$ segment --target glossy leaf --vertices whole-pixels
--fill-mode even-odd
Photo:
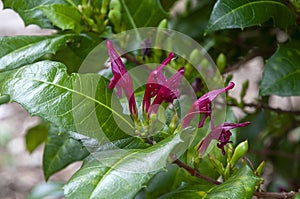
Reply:
[[[203,197],[207,191],[213,187],[213,185],[202,185],[198,184],[194,185],[186,184],[184,185],[178,189],[177,189],[158,198],[159,199],[180,199],[185,198],[194,199],[198,199]]]
[[[164,167],[166,166],[169,155],[177,144],[178,145],[181,141],[179,134],[166,139],[146,149],[130,150],[108,154],[99,160],[95,159],[94,156],[86,159],[81,169],[75,174],[71,178],[64,188],[66,197],[74,199],[79,198],[118,198],[122,199],[133,198],[140,189],[158,172]]]
[[[173,197],[177,196],[177,194],[181,192],[184,192],[191,188],[190,184],[201,184],[199,187],[204,187],[207,183],[208,187],[212,187],[211,183],[208,182],[196,177],[190,175],[187,171],[180,167],[174,164],[170,164],[172,165],[168,165],[165,171],[160,172],[154,176],[144,189],[137,195],[136,195],[135,199],[140,199],[144,198],[151,199],[162,198],[166,198],[171,196]],[[188,186],[181,186],[184,184],[189,184]],[[184,199],[183,195],[178,194],[178,196],[182,196]],[[197,196],[199,197],[198,193]]]
[[[217,185],[209,191],[207,195],[203,198],[207,199],[214,198],[224,199],[245,198],[251,198],[255,189],[255,187],[261,180],[260,178],[256,176],[253,172],[248,166],[245,166],[240,169],[234,174],[226,181],[220,185]]]
[[[73,30],[76,32],[80,32],[83,28],[81,24],[80,25],[81,19],[81,14],[77,8],[70,5],[60,4],[54,4],[52,5],[43,5],[38,7],[38,9],[42,10],[42,11],[52,23],[54,26],[58,27],[62,30]]]
[[[264,69],[262,80],[260,87],[260,95],[264,96],[273,94],[281,96],[291,96],[300,95],[300,52],[299,48],[300,44],[300,41],[291,41],[287,44],[280,45],[278,49],[267,62]]]
[[[232,0],[218,0],[215,5],[210,17],[207,27],[206,31],[210,32],[223,29],[238,28],[242,29],[246,27],[252,27],[250,26],[260,25],[265,22],[272,18],[275,26],[282,28],[286,28],[290,25],[295,25],[295,17],[291,10],[281,1],[275,0],[238,0],[240,1]]]
[[[68,133],[61,133],[54,128],[51,128],[49,132],[48,139],[45,146],[43,158],[43,169],[46,181],[53,174],[58,171],[64,168],[71,163],[72,163],[83,159],[90,154],[87,150],[80,142],[69,137]]]
[[[42,28],[53,28],[52,24],[39,8],[40,5],[64,4],[69,4],[68,0],[29,0],[25,1],[21,0],[3,0],[4,8],[10,8],[14,10],[21,16],[24,21],[25,25],[35,24],[38,25]],[[73,2],[76,6],[79,2],[79,0],[70,0],[69,2]]]
[[[0,72],[14,69],[19,67],[23,65],[32,63],[43,56],[56,53],[60,49],[65,48],[67,43],[77,38],[78,36],[71,34],[65,34],[67,35],[45,36],[27,36],[5,37],[0,37],[1,50],[0,53]]]
[[[48,131],[48,125],[44,123],[42,123],[28,130],[25,137],[26,142],[26,146],[27,150],[31,153],[32,152],[41,144],[47,139]]]
[[[143,27],[148,27],[157,26],[161,20],[162,20],[168,16],[168,14],[162,7],[159,0],[143,0],[143,3],[139,3],[135,1],[129,0],[119,0],[122,4],[122,15],[125,20],[127,30],[128,29]]]
[[[66,71],[66,67],[62,63],[49,61],[42,61],[0,74],[0,91],[1,93],[10,95],[11,99],[19,103],[33,115],[38,115],[59,127],[61,131],[72,131],[98,139],[99,143],[122,139],[129,137],[118,126],[122,126],[128,133],[132,133],[133,129],[130,117],[116,111],[122,109],[116,98],[111,98],[112,90],[107,89],[108,80],[96,74],[73,74],[69,76]],[[110,108],[112,103],[114,104],[114,109]],[[118,125],[116,123],[118,120]]]

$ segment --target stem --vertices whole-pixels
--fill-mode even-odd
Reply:
[[[243,104],[244,107],[253,107],[257,109],[265,109],[278,113],[283,113],[296,114],[300,114],[300,110],[283,110],[279,108],[275,108],[268,106],[270,105],[264,104],[248,103]],[[238,105],[232,103],[228,103],[229,106],[237,106],[238,108]]]
[[[193,176],[195,176],[203,179],[216,185],[220,185],[222,183],[214,179],[204,175],[200,173],[200,172],[193,168],[187,165],[178,159],[177,159],[173,162],[176,164],[180,167],[181,167],[187,171]]]
[[[128,61],[136,64],[141,65],[142,63],[134,57],[127,53],[125,54],[123,54],[122,57],[126,58]]]
[[[291,192],[283,192],[279,193],[271,192],[254,192],[254,194],[252,194],[258,198],[269,198],[284,199],[292,198],[294,197],[296,193],[293,191],[289,191]]]

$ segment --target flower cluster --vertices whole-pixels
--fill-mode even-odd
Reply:
[[[182,78],[184,75],[184,67],[182,67],[172,76],[168,79],[163,73],[163,70],[170,61],[174,58],[174,54],[170,53],[166,59],[155,69],[150,74],[146,84],[142,107],[143,115],[147,118],[142,118],[148,122],[150,118],[157,113],[159,105],[164,102],[171,103],[180,96],[178,87]],[[186,115],[182,119],[180,127],[184,128],[188,127],[195,116],[202,114],[202,118],[198,125],[198,128],[203,127],[205,120],[209,117],[211,124],[211,131],[205,139],[203,139],[198,148],[200,154],[204,152],[207,148],[212,139],[218,140],[220,142],[216,145],[221,149],[223,154],[225,154],[224,146],[230,142],[231,129],[246,126],[250,123],[249,122],[234,124],[236,123],[224,123],[215,127],[212,117],[211,103],[220,94],[228,91],[234,87],[234,83],[230,82],[228,86],[220,89],[213,90],[207,93],[194,102]],[[129,104],[129,110],[135,122],[140,121],[139,118],[135,100],[132,80],[125,67],[120,57],[115,50],[111,41],[107,41],[107,46],[110,59],[113,76],[108,87],[110,89],[116,88],[116,93],[120,98],[122,95],[122,89],[125,94]]]

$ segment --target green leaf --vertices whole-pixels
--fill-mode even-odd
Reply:
[[[289,43],[280,45],[278,49],[267,62],[265,66],[260,87],[260,95],[264,96],[273,94],[281,96],[293,96],[300,95],[300,49],[299,51],[300,41],[290,41]]]
[[[177,189],[158,198],[159,199],[183,199],[181,198],[197,199],[202,198],[205,194],[213,185],[202,185],[198,184],[194,185],[186,184],[184,185],[178,189]]]
[[[47,139],[48,131],[48,126],[46,123],[42,123],[28,130],[25,137],[26,142],[26,146],[27,150],[31,153],[32,152],[41,144]]]
[[[133,198],[140,189],[158,172],[164,167],[166,166],[169,155],[178,144],[182,141],[179,134],[171,136],[149,148],[136,150],[128,150],[123,153],[120,150],[115,153],[109,153],[103,154],[99,160],[93,156],[86,159],[81,169],[73,175],[69,182],[64,187],[66,198],[70,198],[74,199],[79,198],[118,198],[122,199]]]
[[[223,198],[225,199],[246,198],[251,198],[255,189],[255,187],[260,181],[261,183],[261,178],[257,177],[250,168],[246,165],[240,169],[234,174],[226,181],[220,185],[217,185],[209,191],[205,197],[202,197],[206,199],[212,198],[216,198],[221,199]]]
[[[30,193],[26,198],[29,199],[33,199],[50,198],[59,198],[63,197],[63,193],[62,186],[63,188],[63,183],[55,182],[48,182],[46,183],[42,183],[36,186]]]
[[[81,35],[77,37],[69,42],[68,42],[66,47],[56,52],[51,58],[53,60],[61,62],[65,64],[68,68],[68,73],[70,74],[74,72],[78,72],[79,69],[81,69],[80,73],[95,72],[91,69],[92,67],[88,64],[84,65],[84,67],[88,71],[82,71],[82,63],[85,63],[83,62],[90,59],[87,57],[92,50],[101,42],[101,39],[97,36],[99,35],[95,35],[79,34]],[[96,68],[99,70],[100,63],[99,62]],[[95,65],[97,64],[93,62],[91,62]]]
[[[62,30],[73,30],[76,32],[80,32],[83,28],[80,22],[81,22],[81,14],[77,8],[69,5],[61,4],[55,4],[51,5],[43,5],[38,7],[47,17],[52,23],[53,25],[58,27]]]
[[[127,115],[122,114],[122,109],[116,96],[112,98],[112,90],[108,90],[108,80],[96,74],[73,74],[69,76],[66,71],[66,67],[62,63],[49,61],[43,61],[28,65],[21,68],[0,74],[0,91],[1,93],[10,95],[11,99],[19,103],[33,115],[38,115],[59,127],[61,132],[72,131],[97,139],[98,143],[104,143],[129,137],[128,133],[133,133],[133,126],[131,118]],[[115,107],[111,108],[112,104]],[[122,130],[117,127],[122,127]]]
[[[72,41],[79,37],[73,34],[65,34],[67,35],[44,36],[28,36],[6,37],[0,37],[0,43],[1,47],[0,56],[0,72],[14,69],[26,64],[32,63],[43,56],[56,53],[60,49],[65,48],[67,43]]]
[[[122,14],[126,24],[126,29],[129,29],[143,27],[154,27],[158,25],[160,21],[167,17],[169,15],[168,14],[162,7],[159,0],[145,0],[141,3],[139,3],[135,1],[129,0],[120,0],[122,4],[123,13]]]
[[[210,17],[208,25],[206,31],[210,32],[223,29],[238,28],[243,28],[262,24],[272,18],[275,26],[282,28],[286,28],[290,25],[295,25],[295,16],[292,12],[282,1],[274,0],[218,0],[215,5]]]
[[[69,4],[68,2],[74,3],[75,5],[79,5],[79,0],[72,0],[74,1],[68,0],[25,0],[27,1],[21,0],[3,0],[4,8],[10,8],[17,12],[22,18],[23,19],[26,26],[31,24],[35,24],[40,26],[42,28],[53,28],[52,24],[39,8],[39,6],[43,5],[60,4]]]
[[[46,181],[53,174],[58,171],[64,168],[71,163],[84,159],[89,153],[86,149],[80,142],[69,137],[68,133],[60,133],[57,129],[52,127],[49,132],[48,140],[45,146],[43,158],[43,169]]]
[[[208,183],[209,187],[212,187],[211,183],[208,182],[196,177],[190,175],[187,171],[180,167],[174,164],[172,164],[167,166],[166,171],[163,171],[156,174],[151,180],[148,184],[147,187],[142,190],[135,198],[136,199],[144,198],[151,199],[155,199],[159,197],[162,198],[166,198],[171,196],[174,197],[180,192],[184,190],[186,191],[187,187],[186,186],[182,186],[183,184],[187,185],[188,184],[197,184],[197,185],[201,183],[201,187],[202,186]]]

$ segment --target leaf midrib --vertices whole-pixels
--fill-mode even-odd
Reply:
[[[208,30],[212,28],[211,27],[215,26],[218,22],[229,15],[230,15],[235,12],[237,12],[237,10],[242,9],[247,6],[251,6],[251,5],[264,3],[277,4],[283,7],[285,7],[285,4],[279,2],[269,1],[257,1],[255,2],[250,2],[246,4],[244,4],[238,7],[233,9],[229,12],[224,15],[217,20],[207,28]]]
[[[127,124],[130,128],[134,129],[134,127],[125,119],[117,112],[105,104],[89,96],[75,90],[63,86],[58,84],[54,84],[53,82],[45,81],[37,79],[31,78],[25,78],[23,79],[34,81],[40,82],[51,85],[64,89],[72,93],[74,93],[87,98],[88,99],[96,103],[97,103],[102,106],[109,110],[117,116]]]

